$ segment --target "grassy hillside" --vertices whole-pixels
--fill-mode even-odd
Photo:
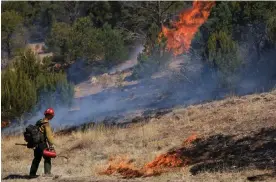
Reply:
[[[56,149],[59,154],[69,158],[58,157],[53,160],[53,173],[62,175],[57,181],[124,181],[123,177],[127,181],[233,181],[260,180],[271,181],[275,180],[276,136],[276,90],[272,92],[241,97],[232,96],[223,100],[200,105],[190,106],[186,108],[176,108],[171,112],[157,118],[153,118],[148,122],[135,123],[125,128],[98,126],[84,132],[76,132],[66,135],[56,135],[57,145]],[[15,143],[24,143],[23,137],[12,137],[2,139],[2,178],[17,177],[8,181],[23,181],[24,175],[28,174],[29,169],[33,155],[32,151],[20,146],[14,146]],[[30,181],[50,181],[52,180],[40,177]],[[43,160],[38,173],[43,174]]]

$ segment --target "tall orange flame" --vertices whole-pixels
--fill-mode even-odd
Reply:
[[[198,30],[199,27],[205,22],[206,22],[209,16],[210,12],[212,8],[215,4],[216,3],[212,1],[206,2],[208,1],[194,1],[193,3],[193,7],[189,9],[186,10],[179,15],[179,20],[176,22],[172,22],[173,29],[170,29],[164,26],[162,26],[162,32],[167,39],[167,43],[166,48],[169,51],[173,51],[173,54],[176,56],[185,52],[188,52],[193,38]]]

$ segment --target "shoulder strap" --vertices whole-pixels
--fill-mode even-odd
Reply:
[[[36,125],[40,127],[41,126],[49,122],[42,119],[41,119],[37,121]]]
[[[42,125],[41,124],[42,119],[41,119],[37,121],[35,125],[38,126]]]
[[[38,130],[42,133],[44,133],[43,130],[42,126],[47,123],[48,123],[48,121],[44,121],[44,119],[39,119],[41,120],[37,121],[36,126],[40,129]]]

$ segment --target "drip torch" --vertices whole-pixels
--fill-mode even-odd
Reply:
[[[64,157],[62,158],[68,159],[68,157],[60,155],[61,154],[56,154],[56,151],[54,150],[50,150],[47,148],[43,150],[43,156],[51,158],[60,157]],[[14,145],[27,146],[27,144],[14,143],[16,144]]]

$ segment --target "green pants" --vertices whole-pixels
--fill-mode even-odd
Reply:
[[[44,159],[44,173],[47,174],[51,174],[51,158],[45,157],[43,155],[43,151],[46,147],[46,144],[39,144],[41,145],[37,145],[39,146],[35,148],[34,153],[34,159],[33,159],[30,171],[30,175],[33,176],[35,176],[39,166],[40,160],[41,162],[42,156]]]

